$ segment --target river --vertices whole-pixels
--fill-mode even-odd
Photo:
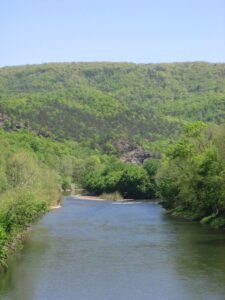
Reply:
[[[36,224],[26,242],[24,249],[9,262],[9,271],[0,278],[0,300],[7,300],[168,300],[201,300],[225,300],[225,233],[195,223],[181,220],[168,216],[160,206],[151,202],[142,202],[120,203],[80,200],[66,197],[62,208],[49,213]]]

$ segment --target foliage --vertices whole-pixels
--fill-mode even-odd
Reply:
[[[148,172],[141,166],[129,164],[126,165],[121,163],[112,163],[105,168],[102,172],[94,171],[85,176],[83,180],[83,186],[89,191],[95,195],[99,195],[103,193],[111,193],[118,192],[125,198],[151,198],[155,196],[155,188],[153,176],[149,178]]]
[[[124,170],[121,177],[119,184],[119,190],[125,198],[147,198],[151,191],[151,186],[147,173],[142,167],[135,165],[128,165]]]
[[[71,183],[72,185],[71,178],[72,177],[63,177],[62,180],[62,185],[61,183],[62,187],[62,188],[64,191],[72,189],[71,188]]]
[[[143,166],[146,171],[148,175],[149,179],[148,178],[151,188],[152,189],[149,189],[148,197],[151,198],[156,198],[157,194],[157,189],[158,189],[156,180],[156,176],[161,164],[161,160],[157,159],[147,159],[149,160],[145,160]]]
[[[81,147],[72,141],[68,141],[63,143],[57,142],[48,138],[40,137],[26,130],[14,131],[8,132],[0,128],[0,145],[1,149],[0,154],[0,266],[5,266],[5,262],[7,257],[7,247],[12,241],[17,240],[17,235],[25,230],[38,217],[48,210],[50,205],[58,200],[59,196],[60,183],[64,189],[69,187],[73,181],[74,171],[78,166],[78,161],[84,165],[83,175],[95,168],[97,163],[100,164],[106,159],[104,155],[100,158],[96,157],[97,153]],[[88,167],[84,164],[88,163]]]
[[[150,178],[154,178],[154,177],[156,174],[160,166],[161,162],[159,159],[147,159],[149,160],[145,160],[143,166],[144,168],[147,172]]]
[[[118,192],[115,192],[111,193],[104,193],[100,195],[100,198],[105,200],[118,201],[123,200],[123,199],[122,195]]]
[[[204,124],[197,122],[185,129],[185,135],[170,148],[157,175],[159,193],[163,200],[165,207],[172,209],[175,214],[185,215],[197,219],[203,219],[203,223],[222,224],[225,218],[225,171],[224,148],[218,147],[218,133],[224,142],[225,134],[224,126],[208,128]],[[216,222],[215,219],[220,219],[220,222]]]
[[[110,154],[114,154],[118,152],[115,141],[120,140],[128,140],[133,143],[141,145],[150,149],[159,148],[163,150],[173,138],[178,136],[187,122],[199,120],[219,124],[225,119],[225,64],[194,63],[152,64],[110,63],[78,63],[48,64],[28,66],[8,67],[0,68],[0,111],[11,117],[5,125],[8,129],[17,127],[21,125],[26,128],[32,128],[36,133],[63,140],[72,139],[92,149],[101,149]],[[38,148],[38,143],[33,146]]]
[[[165,207],[172,209],[174,213],[191,217],[219,226],[225,225],[225,127],[221,124],[225,117],[225,64],[196,63],[154,64],[104,63],[49,64],[0,68],[0,220],[0,265],[4,266],[7,255],[7,247],[17,234],[26,229],[29,224],[46,211],[51,203],[57,199],[59,189],[67,189],[75,182],[75,187],[81,184],[90,192],[96,195],[105,194],[115,197],[136,198],[154,198],[157,192],[162,199]],[[166,152],[162,165],[160,160],[149,159],[141,166],[120,163],[117,158],[124,151],[118,148],[119,141],[128,141],[128,145],[136,146],[140,145],[149,150]],[[184,134],[174,144],[174,141],[183,132]],[[211,123],[208,128],[204,122]]]
[[[70,140],[64,141],[57,141],[47,137],[39,136],[34,132],[24,129],[7,131],[0,128],[0,145],[1,149],[0,154],[0,266],[5,266],[7,255],[7,245],[10,245],[11,241],[17,240],[17,234],[23,232],[34,220],[47,211],[50,205],[58,200],[59,196],[59,191],[61,188],[65,190],[70,188],[72,183],[78,184],[84,176],[91,176],[92,172],[98,171],[104,168],[105,164],[110,164],[110,161],[116,160],[113,157],[104,155],[97,150],[93,151]]]

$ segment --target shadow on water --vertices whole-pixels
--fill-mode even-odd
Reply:
[[[41,228],[38,232],[35,230],[29,234],[23,248],[21,252],[16,253],[13,257],[11,257],[8,261],[9,270],[4,274],[0,275],[0,299],[15,300],[28,300],[35,299],[35,284],[33,284],[38,276],[35,271],[39,264],[39,260],[32,259],[36,256],[40,258],[45,256],[46,251],[49,247],[48,242],[48,228]],[[32,280],[30,280],[31,273],[26,271],[31,267],[32,265]],[[30,285],[27,288],[25,284]],[[32,252],[32,256],[30,255]]]
[[[195,222],[186,221],[177,219],[165,214],[162,219],[169,223],[170,230],[176,231],[177,243],[173,244],[171,249],[175,254],[174,264],[178,273],[184,278],[188,278],[191,284],[190,288],[195,289],[198,294],[202,292],[202,299],[225,299],[225,232],[221,230],[217,230],[205,225],[201,225]],[[218,293],[214,294],[216,290]]]

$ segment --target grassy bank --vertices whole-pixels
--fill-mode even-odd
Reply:
[[[52,139],[40,136],[26,129],[16,130],[8,130],[0,129],[0,232],[0,268],[5,269],[8,255],[21,243],[24,233],[29,226],[52,206],[56,205],[62,189],[66,190],[71,188],[71,184],[75,182],[77,188],[79,180],[88,174],[104,167],[105,164],[110,164],[110,157],[84,147],[82,147],[75,142],[69,141],[60,142]]]
[[[0,208],[1,206],[0,219],[0,269],[2,270],[8,268],[6,263],[8,255],[20,246],[24,238],[24,234],[31,225],[41,216],[49,210],[50,205],[53,202],[53,198],[56,202],[59,197],[58,193],[54,193],[57,189],[51,191],[43,189],[41,190],[37,188],[30,189],[30,188],[21,188],[9,191],[8,191],[3,195],[1,197],[1,201]]]
[[[14,152],[12,147],[9,152],[2,149],[1,154],[0,193],[0,265],[1,269],[5,269],[7,267],[6,262],[8,256],[21,242],[25,231],[36,219],[42,215],[49,209],[50,205],[57,201],[59,197],[59,178],[56,172],[44,165],[31,153],[21,150]]]
[[[0,271],[7,270],[7,260],[8,256],[12,254],[17,250],[21,248],[27,233],[27,231],[34,222],[45,213],[49,210],[49,201],[45,197],[37,195],[38,191],[36,190],[31,191],[29,189],[23,190],[9,192],[4,195],[3,200],[5,203],[1,205],[0,222]]]

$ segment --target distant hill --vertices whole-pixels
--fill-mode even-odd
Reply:
[[[41,134],[58,139],[72,139],[92,148],[100,148],[109,153],[114,153],[118,151],[117,145],[122,141],[127,141],[131,145],[140,145],[147,149],[161,149],[166,146],[168,142],[179,134],[184,123],[191,121],[200,120],[219,124],[225,120],[225,64],[212,64],[201,62],[192,63],[154,64],[110,63],[69,63],[33,65],[0,68],[0,113],[10,117],[10,121],[5,122],[5,126],[12,127],[19,123]]]

